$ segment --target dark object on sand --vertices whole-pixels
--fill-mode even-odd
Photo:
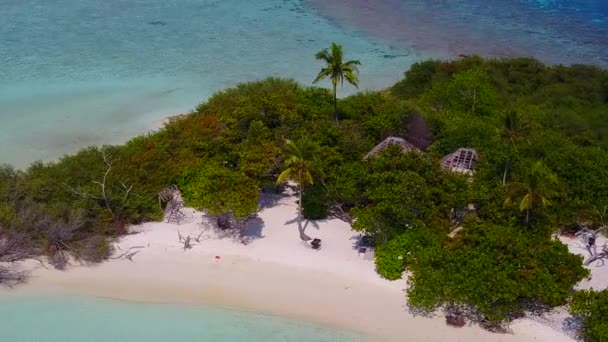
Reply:
[[[310,244],[313,249],[319,250],[321,247],[321,239],[316,238],[312,240]]]
[[[366,235],[365,235],[361,237],[359,244],[360,247],[368,247],[372,248],[376,245],[374,240],[372,236]]]
[[[230,218],[228,214],[223,214],[217,217],[217,224],[220,229],[225,230],[230,228],[231,227]]]
[[[463,327],[466,323],[465,319],[463,315],[459,313],[448,313],[450,314],[446,314],[446,324],[451,326],[458,327]]]

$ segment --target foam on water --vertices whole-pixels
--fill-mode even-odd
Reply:
[[[423,57],[406,48],[395,48],[381,39],[372,39],[355,30],[345,29],[325,19],[302,0],[262,0],[250,1],[228,0],[54,0],[2,0],[0,23],[0,161],[23,166],[36,159],[48,160],[86,145],[118,142],[148,129],[170,114],[190,109],[216,91],[240,82],[271,76],[291,77],[309,85],[321,66],[313,55],[334,41],[343,43],[348,57],[361,59],[361,89],[385,87],[399,79],[412,62]],[[354,91],[346,86],[343,94]]]
[[[229,341],[295,341],[340,342],[369,341],[369,338],[357,334],[270,316],[209,307],[133,303],[87,298],[65,297],[32,297],[30,298],[0,298],[0,329],[3,341],[20,342],[38,341],[53,342],[141,342],[208,341],[218,342]]]

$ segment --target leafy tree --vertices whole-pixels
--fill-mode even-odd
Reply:
[[[229,214],[234,215],[239,224],[239,228],[243,229],[246,218],[252,213],[257,211],[258,199],[259,195],[258,190],[258,183],[239,171],[230,170],[224,166],[215,164],[208,164],[200,169],[184,177],[180,185],[186,204],[193,207],[204,209],[212,216],[219,216]]]
[[[291,179],[298,185],[298,192],[299,196],[297,221],[300,238],[305,241],[311,239],[304,233],[304,229],[302,225],[302,219],[303,193],[306,186],[314,184],[312,173],[314,168],[314,164],[316,160],[315,149],[316,146],[305,136],[294,141],[288,141],[286,145],[287,151],[287,158],[284,163],[286,169],[277,177],[277,185]]]
[[[368,160],[365,166],[365,177],[360,180],[364,198],[360,200],[360,204],[351,211],[356,219],[353,225],[353,229],[373,235],[380,244],[386,243],[397,236],[413,227],[429,226],[438,231],[443,231],[448,223],[451,208],[461,208],[466,205],[467,189],[467,181],[461,176],[443,172],[440,168],[438,160],[415,153],[404,153],[395,146],[391,146],[381,154]]]
[[[503,185],[507,185],[506,184],[507,175],[511,161],[513,151],[517,152],[516,141],[522,134],[524,130],[523,124],[520,115],[515,111],[510,111],[505,114],[503,121],[503,126],[500,130],[500,135],[503,140],[505,140],[508,145],[508,156],[505,165],[502,180]]]
[[[572,287],[590,273],[582,265],[582,257],[571,254],[565,245],[529,230],[523,230],[513,226],[502,226],[473,220],[466,223],[455,239],[447,241],[437,247],[419,249],[409,260],[408,270],[412,272],[409,281],[408,298],[412,305],[429,310],[433,310],[443,305],[460,306],[464,312],[470,312],[473,319],[485,319],[495,322],[518,317],[531,307],[552,307],[563,305],[569,296]]]
[[[357,60],[343,62],[343,53],[342,46],[332,42],[330,49],[325,49],[318,52],[315,56],[316,59],[323,61],[325,65],[318,74],[313,84],[318,82],[323,79],[330,78],[333,88],[334,110],[335,120],[337,124],[339,121],[337,107],[337,84],[343,85],[344,79],[349,83],[358,88],[359,79],[358,78],[358,70],[357,66],[361,63]]]
[[[315,220],[324,219],[328,216],[329,212],[329,200],[327,190],[320,183],[315,183],[314,185],[308,186],[304,192],[302,200],[302,213],[304,218],[309,219]]]
[[[479,69],[472,69],[453,75],[452,81],[447,86],[447,99],[452,107],[475,114],[488,115],[495,109],[497,100],[496,91],[489,81],[486,73]]]
[[[608,340],[608,290],[606,289],[599,292],[588,290],[577,291],[574,295],[570,307],[570,313],[581,319],[583,324],[582,336],[586,341],[593,342],[602,342]]]
[[[529,224],[530,212],[534,209],[551,205],[550,198],[555,196],[558,180],[554,173],[540,160],[533,164],[525,177],[523,182],[513,184],[513,189],[515,196],[520,195],[519,206],[519,210],[526,213],[525,220],[525,224]],[[505,204],[510,204],[513,198],[508,198]]]
[[[375,253],[375,261],[376,271],[383,277],[390,280],[402,279],[402,275],[408,264],[411,263],[416,256],[425,249],[435,249],[439,247],[441,242],[439,237],[423,227],[414,227],[404,232],[387,243],[377,246]]]

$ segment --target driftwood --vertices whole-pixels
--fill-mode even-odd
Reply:
[[[85,198],[89,198],[101,201],[103,202],[106,209],[113,219],[117,217],[112,206],[112,202],[108,194],[109,184],[109,176],[113,166],[114,160],[106,153],[106,149],[102,147],[101,152],[103,161],[106,166],[106,170],[103,175],[102,179],[99,181],[91,181],[99,187],[100,194],[95,194],[85,191],[79,186],[75,188],[66,184],[64,185],[74,194]],[[122,200],[121,206],[124,206],[128,199],[134,185],[127,185],[122,182],[119,182],[123,192],[121,200]]]
[[[341,220],[348,223],[352,223],[353,222],[353,218],[352,217],[348,212],[349,211],[345,211],[342,204],[337,204],[332,207],[331,212],[331,216],[332,216]]]
[[[193,247],[192,240],[191,236],[189,235],[185,237],[178,231],[178,239],[180,243],[183,243],[183,246],[184,250],[190,249]],[[199,237],[200,239],[200,234]]]
[[[13,262],[33,257],[38,254],[31,242],[30,238],[24,234],[8,234],[4,236],[0,236],[0,262]]]
[[[140,252],[141,252],[141,249],[138,248],[143,248],[145,247],[136,246],[134,247],[130,247],[129,250],[126,251],[119,255],[118,256],[109,258],[110,259],[126,259],[132,262],[134,262],[132,258]],[[138,249],[139,250],[131,251],[134,249]]]
[[[180,224],[183,222],[189,222],[193,219],[194,215],[192,213],[188,213],[186,209],[187,209],[179,191],[176,186],[173,185],[166,188],[158,193],[159,201],[162,206],[162,203],[166,203],[165,210],[165,217],[167,222],[172,223]]]
[[[596,261],[600,261],[602,266],[605,265],[605,260],[608,259],[608,245],[606,242],[598,251],[597,241],[597,237],[600,233],[608,228],[608,226],[604,226],[594,230],[585,227],[575,235],[583,242],[585,248],[589,255],[588,259],[584,263],[584,265],[587,266]]]
[[[2,266],[0,266],[0,285],[11,287],[21,284],[26,282],[27,278],[27,274],[23,272],[10,268]]]
[[[608,230],[608,226],[604,219],[607,213],[608,207],[605,207],[603,211],[600,215],[600,220],[601,224],[599,228],[594,229],[588,228],[585,223],[579,223],[580,230],[574,235],[584,244],[585,248],[589,255],[589,258],[584,263],[585,267],[596,261],[599,261],[603,267],[608,257],[608,243],[604,243],[598,250],[597,241],[598,236],[603,232]]]

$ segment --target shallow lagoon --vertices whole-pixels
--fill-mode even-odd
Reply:
[[[361,59],[361,89],[368,89],[388,86],[398,79],[411,63],[424,57],[407,48],[395,48],[381,39],[371,38],[354,29],[344,28],[323,17],[304,0],[268,0],[250,1],[228,0],[110,0],[106,1],[86,0],[3,0],[0,24],[0,162],[8,162],[21,167],[36,159],[50,160],[89,144],[116,143],[159,126],[161,121],[169,115],[190,110],[212,93],[240,82],[271,76],[290,77],[309,85],[321,66],[313,57],[317,51],[335,41],[344,43],[347,57]],[[343,94],[354,91],[346,86]]]
[[[123,342],[210,341],[216,342],[233,341],[291,341],[342,342],[371,341],[366,337],[352,333],[275,317],[245,312],[210,307],[178,305],[136,303],[79,297],[0,297],[0,329],[3,341],[20,342],[40,341],[51,342],[104,342],[108,341]]]

